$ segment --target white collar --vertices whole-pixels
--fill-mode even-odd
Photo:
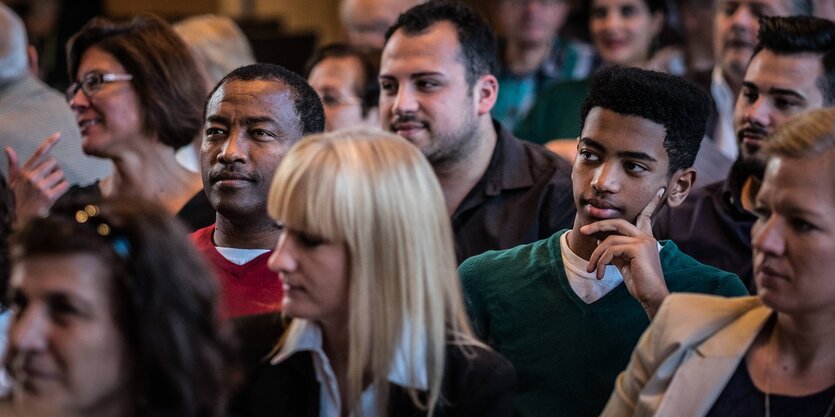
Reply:
[[[714,99],[725,103],[734,101],[733,93],[724,76],[721,67],[715,66],[712,71],[711,76],[711,91]]]
[[[424,391],[428,390],[428,378],[425,360],[426,344],[425,332],[420,332],[417,355],[409,355],[412,344],[408,343],[411,339],[411,327],[408,322],[404,326],[403,336],[399,345],[395,352],[391,367],[387,379],[392,383],[405,388],[410,388]],[[273,365],[280,363],[296,353],[309,351],[323,364],[321,371],[317,365],[317,378],[321,383],[325,377],[334,377],[329,361],[323,350],[323,338],[321,328],[317,323],[303,319],[294,319],[283,344],[279,351],[269,362]],[[414,358],[414,364],[409,364],[410,356]],[[410,369],[416,371],[411,374]]]

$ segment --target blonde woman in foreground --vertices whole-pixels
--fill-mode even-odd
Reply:
[[[269,263],[284,282],[283,314],[292,319],[269,361],[260,367],[239,399],[238,416],[510,416],[514,372],[508,362],[473,337],[463,308],[446,205],[431,166],[414,146],[394,135],[375,130],[347,130],[305,138],[291,150],[280,165],[272,183],[268,206],[270,214],[284,229]]]
[[[763,183],[756,198],[755,207],[759,217],[752,230],[754,273],[759,295],[755,297],[728,299],[694,295],[672,295],[667,298],[652,324],[642,337],[626,370],[618,378],[615,389],[602,416],[742,416],[793,416],[832,417],[835,404],[835,222],[835,108],[810,112],[786,123],[766,142],[765,150],[770,157]]]

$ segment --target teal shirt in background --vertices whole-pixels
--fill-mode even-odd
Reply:
[[[597,417],[602,410],[612,391],[616,377],[626,366],[639,337],[649,324],[645,311],[630,294],[623,283],[595,302],[587,304],[574,293],[567,279],[560,249],[560,237],[566,229],[549,238],[503,251],[491,251],[468,259],[459,268],[468,311],[476,333],[492,347],[511,361],[517,371],[518,381],[514,405],[514,414],[524,417]],[[700,263],[680,251],[672,241],[662,241],[661,263],[668,289],[672,292],[690,292],[729,296],[747,295],[746,289],[736,275]]]
[[[582,104],[588,92],[589,85],[587,80],[561,82],[551,86],[538,95],[533,106],[522,121],[518,123],[513,132],[516,137],[536,143],[543,144],[554,139],[574,139],[580,135],[580,116]]]
[[[562,81],[586,79],[593,70],[599,66],[600,62],[593,49],[587,44],[572,40],[556,38],[548,55],[536,70],[525,74],[514,74],[503,62],[497,73],[497,79],[499,83],[499,92],[496,102],[490,114],[509,130],[514,130],[533,106],[537,98],[546,88]],[[499,56],[504,59],[505,54],[504,43],[500,42]]]

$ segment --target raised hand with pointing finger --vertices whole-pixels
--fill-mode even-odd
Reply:
[[[639,301],[651,319],[663,300],[669,293],[665,282],[659,255],[658,244],[652,233],[652,215],[664,199],[666,189],[662,187],[639,214],[634,225],[623,219],[611,219],[601,220],[581,227],[580,232],[585,235],[592,235],[603,232],[608,235],[598,243],[589,260],[587,272],[597,271],[598,279],[602,278],[606,265],[613,264],[620,270],[625,284],[630,294]]]
[[[55,133],[47,137],[26,162],[21,166],[17,153],[10,147],[6,147],[5,151],[9,167],[9,185],[15,196],[16,223],[20,224],[32,217],[45,214],[56,200],[67,191],[69,185],[57,160],[48,153],[60,139],[60,133]]]

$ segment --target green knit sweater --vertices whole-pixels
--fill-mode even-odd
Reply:
[[[511,361],[517,370],[518,382],[514,404],[514,412],[522,417],[545,416],[565,416],[590,417],[599,415],[611,393],[617,374],[626,367],[633,349],[649,321],[643,308],[628,292],[623,282],[595,303],[587,304],[574,293],[567,279],[562,259],[559,238],[565,231],[561,231],[549,238],[503,251],[491,251],[466,260],[459,268],[468,309],[477,334]],[[745,296],[748,292],[736,275],[702,264],[683,253],[671,241],[662,241],[661,263],[668,289],[672,292],[690,292],[729,296]]]

